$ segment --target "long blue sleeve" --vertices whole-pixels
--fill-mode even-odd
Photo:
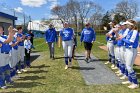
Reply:
[[[124,37],[122,40],[126,43],[130,45],[134,44],[128,40],[127,41]]]

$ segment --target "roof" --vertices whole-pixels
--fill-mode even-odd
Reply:
[[[0,11],[0,16],[6,18],[13,20],[17,20],[17,17],[11,15],[1,12]]]

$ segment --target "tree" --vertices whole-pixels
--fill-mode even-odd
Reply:
[[[103,10],[101,6],[99,5],[95,5],[95,10],[93,14],[90,18],[91,23],[93,24],[94,28],[97,26],[101,25],[101,21],[103,16],[102,12]]]
[[[117,24],[118,23],[122,21],[126,21],[126,20],[125,16],[121,15],[122,14],[118,13],[116,15],[115,13],[114,20]]]
[[[53,15],[57,15],[58,17],[62,22],[63,24],[64,21],[68,21],[70,17],[69,14],[69,10],[67,6],[65,5],[63,6],[57,6],[52,9],[51,12]]]
[[[82,26],[82,30],[84,26],[84,22],[86,19],[88,20],[87,21],[89,20],[87,18],[90,18],[90,15],[91,17],[93,10],[94,12],[95,7],[95,3],[91,1],[84,0],[84,1],[79,2],[80,4],[78,8],[80,18]]]
[[[103,16],[102,21],[102,26],[105,27],[109,27],[108,23],[112,21],[111,20],[109,12],[107,11],[105,15]]]
[[[130,1],[127,0],[126,1],[122,1],[117,4],[116,5],[116,9],[115,7],[116,12],[121,14],[126,17],[124,18],[126,19],[132,19],[137,16],[138,12],[138,4],[133,0],[128,0]]]

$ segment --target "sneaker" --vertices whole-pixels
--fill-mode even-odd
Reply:
[[[107,62],[103,64],[109,64],[111,62],[107,61]]]
[[[88,58],[86,58],[85,61],[88,62]]]
[[[112,68],[114,70],[119,69],[115,66],[116,67]]]
[[[27,70],[25,69],[21,69],[22,72],[27,72]]]
[[[66,64],[65,69],[68,69],[68,65],[67,66]]]
[[[113,64],[112,63],[111,68],[114,68],[116,66]]]
[[[125,81],[121,83],[125,85],[126,84],[131,84],[131,82],[129,81]]]
[[[7,86],[2,86],[1,89],[7,89]]]
[[[128,88],[133,89],[139,88],[139,85],[137,84],[132,84],[128,86]]]
[[[21,71],[17,70],[17,73],[19,74],[23,73]]]
[[[125,75],[119,78],[122,80],[127,79],[127,76]]]

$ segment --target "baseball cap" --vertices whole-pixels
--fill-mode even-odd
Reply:
[[[125,22],[124,23],[124,24],[133,25],[134,25],[134,24],[128,21],[127,21]]]
[[[91,23],[87,22],[86,21],[85,26],[89,26],[90,24]]]

